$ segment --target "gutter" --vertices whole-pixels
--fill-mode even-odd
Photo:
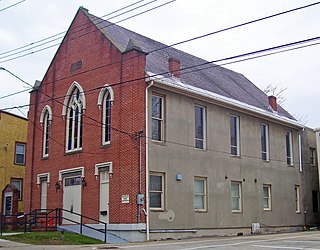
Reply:
[[[223,105],[236,107],[254,114],[258,115],[292,126],[303,129],[305,126],[298,122],[288,118],[281,116],[274,112],[269,112],[260,108],[238,101],[234,99],[223,96],[210,91],[209,91],[196,87],[183,83],[177,78],[170,76],[165,76],[157,75],[151,72],[146,72],[149,76],[145,81],[154,81],[159,84],[179,90],[187,92],[191,94],[194,94],[200,97],[205,97],[217,102]]]
[[[145,98],[146,104],[146,113],[145,111],[146,117],[145,139],[146,141],[145,145],[146,149],[145,154],[146,163],[145,161],[146,169],[146,200],[145,198],[146,204],[146,214],[145,212],[146,218],[146,227],[147,241],[149,241],[150,237],[150,230],[149,207],[149,191],[148,193],[149,187],[149,153],[148,148],[149,144],[148,119],[149,106],[148,95],[148,91],[151,86],[153,86],[154,82],[155,81],[150,81],[150,83],[146,88],[146,94]]]

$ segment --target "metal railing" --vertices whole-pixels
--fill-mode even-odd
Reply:
[[[50,229],[57,230],[57,226],[69,225],[65,221],[71,222],[71,224],[75,224],[80,226],[79,232],[83,235],[83,229],[88,228],[96,232],[104,234],[104,242],[107,242],[107,223],[94,219],[84,215],[61,208],[57,208],[53,209],[36,209],[27,214],[8,215],[4,215],[0,214],[0,235],[1,235],[8,230],[12,231],[16,231],[18,230],[26,232],[35,230],[35,228],[43,228],[46,232]],[[104,226],[103,230],[84,224],[84,220],[87,222],[94,222],[91,224],[96,224],[98,223]],[[69,214],[72,216],[62,216],[63,214]],[[77,219],[71,219],[70,217],[74,217]]]

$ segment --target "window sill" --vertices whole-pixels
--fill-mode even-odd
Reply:
[[[49,159],[49,156],[44,156],[40,159],[42,160],[46,160]]]
[[[73,150],[72,150],[65,152],[65,155],[70,155],[80,153],[82,153],[82,147],[81,149]]]
[[[263,209],[264,212],[271,212],[273,210],[271,209]]]
[[[231,158],[241,158],[241,156],[239,155],[230,155]]]
[[[166,211],[162,208],[150,208],[150,211],[155,212],[163,212]]]
[[[194,212],[197,213],[207,213],[208,211],[207,210],[199,209],[195,209]]]
[[[242,214],[243,212],[241,211],[237,211],[233,210],[232,213],[235,214]]]
[[[158,145],[166,146],[168,145],[164,142],[166,141],[161,141],[151,140],[152,143]]]
[[[100,145],[100,148],[106,148],[111,146],[111,145],[110,141],[109,143],[104,143]]]

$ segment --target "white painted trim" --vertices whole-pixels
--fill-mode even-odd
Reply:
[[[113,174],[113,162],[104,162],[106,163],[101,163],[95,164],[95,170],[94,175],[97,176],[99,175],[99,168],[108,167],[109,167],[109,174]]]
[[[97,104],[100,108],[102,105],[103,99],[105,94],[107,93],[105,92],[109,92],[110,96],[111,105],[113,105],[114,99],[114,93],[112,89],[112,87],[111,87],[107,84],[106,83],[102,89],[101,88],[98,98],[98,102]]]
[[[50,183],[50,173],[40,173],[42,174],[38,174],[37,177],[37,183],[35,184],[40,185],[41,181],[40,179],[43,178],[47,178],[47,183]]]
[[[86,109],[86,103],[84,91],[82,87],[78,82],[74,81],[69,88],[66,94],[63,105],[62,112],[62,116],[65,117],[68,109],[68,106],[71,95],[75,88],[78,88],[80,92],[80,94],[82,101],[83,106],[82,104],[83,113]]]
[[[50,106],[48,105],[46,105],[43,109],[40,116],[40,124],[43,124],[44,120],[44,116],[46,112],[47,110],[49,114],[49,121],[52,121],[53,116],[52,115],[52,111]]]
[[[306,127],[300,123],[296,121],[280,115],[278,113],[270,112],[254,106],[233,99],[196,87],[183,83],[178,79],[176,78],[158,75],[151,72],[145,72],[150,76],[145,81],[151,81],[151,80],[163,85],[175,88],[176,89],[185,91],[190,93],[195,94],[201,97],[206,97],[214,101],[218,101],[222,104],[229,105],[260,115],[279,122],[285,123],[292,126],[300,128]]]
[[[62,181],[62,178],[64,174],[70,173],[74,172],[81,171],[81,177],[82,177],[86,176],[84,174],[84,167],[80,167],[76,168],[72,168],[61,170],[59,172],[59,181]]]

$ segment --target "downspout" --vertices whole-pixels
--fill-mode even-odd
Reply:
[[[319,181],[318,186],[320,190],[320,128],[316,128],[315,131],[316,135],[316,139],[317,155],[317,159],[318,173]]]
[[[33,132],[32,145],[32,149],[31,166],[31,174],[30,187],[31,185],[30,194],[30,207],[29,212],[33,211],[32,210],[33,194],[33,184],[34,166],[35,152],[35,148],[36,126],[36,122],[38,103],[38,90],[35,90],[35,100],[34,115],[34,119],[32,123],[33,123]]]
[[[145,115],[146,113],[146,126],[145,131],[146,131],[145,135],[146,143],[146,153],[145,151],[146,159],[146,202],[146,225],[147,241],[149,241],[150,237],[149,235],[150,233],[149,211],[149,168],[149,156],[148,145],[149,140],[148,119],[149,108],[148,93],[149,88],[153,85],[154,82],[152,80],[148,86],[147,85],[146,92],[146,99],[145,97],[146,105],[146,110]]]
[[[302,167],[302,145],[301,132],[299,132],[298,136],[299,156],[299,171],[301,174],[303,170]]]

